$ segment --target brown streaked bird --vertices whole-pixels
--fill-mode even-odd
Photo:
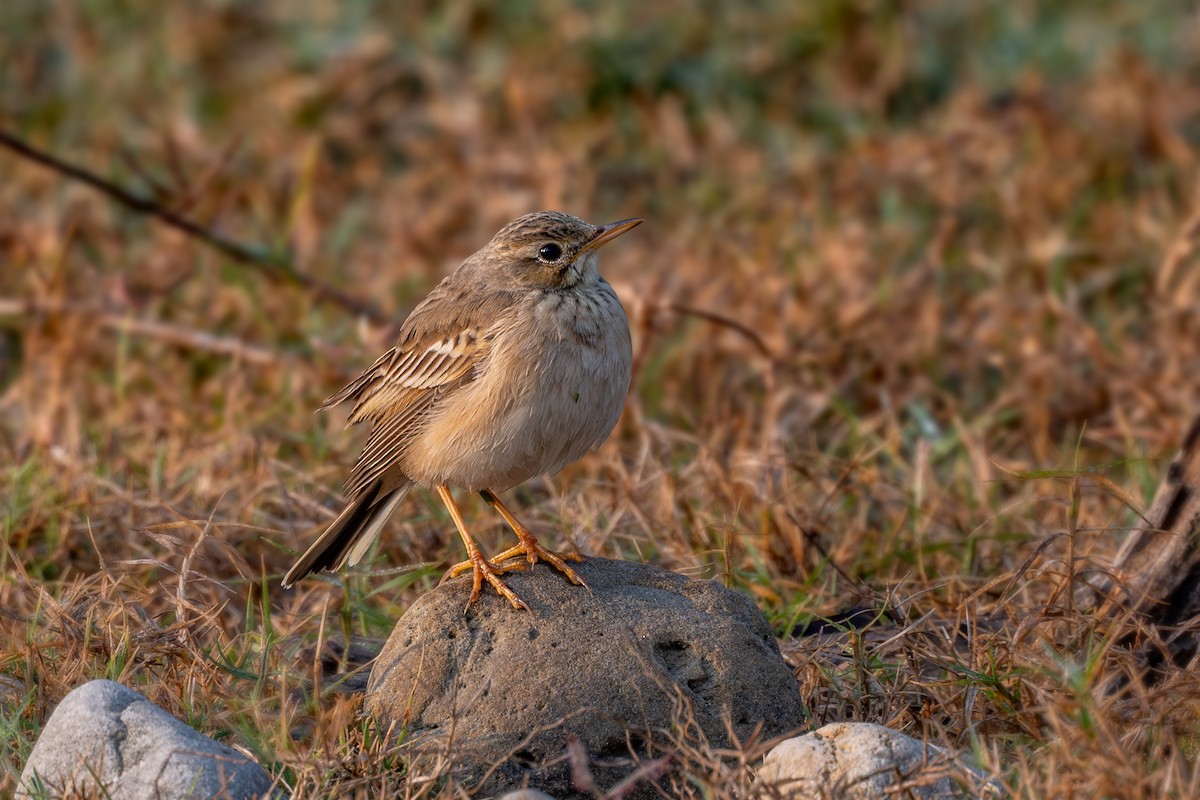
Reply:
[[[352,401],[349,424],[370,421],[372,430],[346,485],[349,504],[284,577],[285,588],[315,571],[357,564],[378,536],[386,520],[414,484],[434,488],[446,506],[465,545],[469,559],[450,568],[443,580],[472,570],[474,581],[467,608],[477,600],[485,579],[516,608],[529,608],[500,578],[504,572],[521,567],[521,562],[503,563],[523,556],[530,565],[544,559],[577,585],[587,585],[566,562],[581,557],[546,550],[501,501],[497,494],[538,475],[556,472],[605,440],[620,417],[631,376],[632,354],[628,322],[616,293],[597,271],[598,248],[643,222],[635,218],[598,226],[561,212],[545,211],[524,215],[502,228],[485,247],[469,257],[413,310],[402,326],[397,345],[322,406],[322,410]],[[471,537],[450,492],[450,486],[478,492],[515,532],[519,543],[490,559],[484,557]]]

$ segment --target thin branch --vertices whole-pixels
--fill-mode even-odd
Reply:
[[[740,322],[713,311],[693,307],[678,303],[671,302],[663,305],[666,309],[681,315],[699,318],[723,327],[728,328],[740,334],[750,341],[763,356],[773,363],[777,361],[775,354],[762,338],[750,327]]]
[[[16,300],[0,297],[0,316],[30,316],[51,313],[76,314],[90,316],[102,329],[160,340],[176,346],[227,356],[257,365],[268,365],[278,363],[282,356],[271,350],[233,338],[221,337],[206,332],[135,317],[85,304],[47,303],[28,300]]]
[[[205,243],[234,260],[259,270],[273,279],[301,286],[309,291],[319,300],[333,303],[357,315],[363,316],[376,323],[385,324],[391,322],[390,318],[369,302],[356,298],[297,270],[291,260],[284,255],[229,239],[163,206],[154,200],[137,195],[83,167],[69,163],[31,145],[6,130],[0,129],[0,145],[31,161],[92,187],[130,210],[153,217],[167,225]]]

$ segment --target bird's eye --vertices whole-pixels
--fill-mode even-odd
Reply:
[[[562,249],[558,244],[552,243],[543,245],[539,250],[537,254],[539,259],[546,262],[551,263],[557,262],[562,257]]]

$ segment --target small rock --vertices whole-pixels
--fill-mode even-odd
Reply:
[[[900,797],[924,800],[964,800],[983,797],[1000,798],[1004,792],[981,772],[965,765],[944,748],[918,740],[880,725],[865,723],[833,723],[809,734],[785,740],[767,754],[758,773],[758,784],[771,787],[784,798],[834,798],[838,800],[871,800],[884,797]]]
[[[450,581],[418,599],[399,621],[372,670],[364,705],[379,727],[411,744],[414,752],[436,752],[453,741],[452,759],[464,769],[458,778],[469,786],[492,770],[481,790],[486,795],[529,786],[562,798],[588,797],[572,786],[566,750],[569,735],[577,738],[575,762],[583,757],[596,785],[606,789],[635,770],[629,748],[647,756],[651,741],[666,745],[663,730],[701,732],[712,747],[729,746],[726,719],[738,740],[747,740],[759,725],[761,738],[783,735],[803,725],[803,709],[796,682],[763,615],[749,599],[712,581],[692,579],[645,564],[590,558],[575,567],[591,588],[576,587],[547,565],[505,575],[506,582],[529,604],[531,612],[517,611],[488,587],[476,605],[463,614],[471,577]],[[678,723],[689,714],[695,722],[689,728]]]
[[[162,800],[226,797],[233,798],[257,798],[272,791],[274,784],[270,776],[248,757],[193,730],[139,694],[115,682],[96,679],[73,690],[59,703],[36,743],[22,773],[16,798],[69,796],[137,800],[152,797]]]
[[[552,796],[537,790],[531,789],[522,789],[502,795],[498,800],[557,800]]]

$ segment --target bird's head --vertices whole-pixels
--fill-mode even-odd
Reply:
[[[480,253],[493,269],[502,269],[510,279],[520,285],[548,289],[564,289],[598,280],[599,276],[596,266],[596,253],[603,245],[640,224],[642,220],[638,218],[627,219],[605,225],[593,225],[568,214],[552,211],[539,211],[522,216],[503,227]]]

